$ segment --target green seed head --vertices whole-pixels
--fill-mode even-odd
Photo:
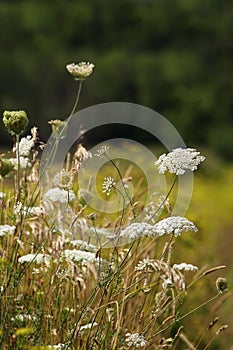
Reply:
[[[3,122],[8,132],[12,135],[20,135],[25,129],[28,124],[28,120],[26,112],[22,110],[18,110],[20,111],[5,111],[3,114]]]

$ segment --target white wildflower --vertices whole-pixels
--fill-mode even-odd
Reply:
[[[29,134],[27,137],[24,137],[20,140],[19,145],[19,155],[23,157],[28,157],[30,154],[31,149],[34,147],[35,141]],[[17,151],[16,147],[14,147],[13,150],[14,152]]]
[[[20,168],[22,169],[26,169],[27,167],[31,167],[32,165],[30,161],[27,157],[20,156],[19,158]],[[13,165],[15,170],[19,169],[18,168],[18,158],[10,158],[9,160],[12,164]]]
[[[35,262],[33,263],[40,264],[45,263],[46,266],[49,266],[51,258],[49,255],[43,254],[31,254],[24,255],[19,258],[18,261],[18,262],[22,264],[25,263],[30,263]]]
[[[72,75],[73,75],[75,79],[80,80],[78,79],[83,79],[89,76],[93,73],[94,65],[94,64],[87,62],[81,62],[77,64],[74,63],[68,64],[66,66],[67,71]]]
[[[6,194],[4,192],[0,192],[0,199],[2,199],[6,197]]]
[[[32,207],[30,207],[24,206],[22,209],[23,214],[25,215],[29,215],[40,216],[43,212],[42,208],[38,206]]]
[[[190,221],[187,219],[183,217],[175,216],[171,216],[160,221],[154,225],[154,231],[155,229],[157,235],[161,236],[165,234],[169,234],[173,233],[175,236],[179,236],[183,231],[190,231],[197,232],[198,230],[196,226]]]
[[[29,321],[33,320],[34,321],[36,320],[36,316],[33,316],[29,314],[20,314],[16,315],[17,316],[11,318],[12,321],[18,321],[22,322]]]
[[[198,267],[194,265],[185,263],[181,263],[179,264],[175,264],[173,265],[173,269],[179,270],[180,271],[184,270],[185,271],[198,271]]]
[[[12,226],[5,224],[7,225],[0,225],[0,236],[4,236],[8,234],[11,235],[13,235],[15,231],[16,227],[17,226]]]
[[[133,223],[131,224],[123,230],[121,232],[120,236],[123,237],[131,239],[138,239],[139,237],[148,236],[152,236],[156,234],[157,234],[157,232],[154,227],[154,226],[150,224],[145,222],[140,222],[142,223]]]
[[[70,172],[68,172],[63,169],[62,170],[56,173],[53,179],[53,185],[56,187],[63,189],[69,189],[72,187],[73,183],[73,174]]]
[[[106,146],[102,146],[100,149],[99,148],[95,154],[96,157],[103,158],[103,157],[108,155],[110,148],[111,147]]]
[[[14,214],[17,215],[21,214],[21,213],[23,209],[23,204],[21,202],[17,202],[14,206]]]
[[[147,341],[144,337],[144,336],[138,334],[140,333],[126,333],[125,338],[126,345],[130,347],[134,347],[138,348],[143,347],[146,345]]]
[[[79,250],[82,250],[91,252],[95,252],[97,249],[97,247],[95,245],[91,244],[88,242],[81,240],[72,240],[71,239],[70,244],[74,246],[78,246]]]
[[[62,258],[64,259],[74,260],[72,261],[80,262],[85,265],[86,263],[91,262],[91,263],[96,262],[101,260],[95,257],[95,253],[83,251],[81,250],[71,249],[73,250],[66,249],[62,254]]]
[[[156,166],[158,166],[159,173],[164,173],[167,171],[171,173],[173,173],[177,175],[183,175],[186,171],[187,170],[195,171],[196,170],[198,165],[203,161],[204,161],[205,157],[200,155],[200,153],[196,149],[188,148],[186,149],[179,148],[172,150],[170,153],[161,155],[157,161],[155,163]]]
[[[107,196],[109,196],[113,188],[115,188],[116,184],[116,183],[115,179],[110,176],[111,177],[106,177],[105,176],[104,181],[102,185],[103,188],[102,193],[106,193]]]
[[[80,332],[84,332],[84,331],[92,329],[94,327],[98,326],[98,323],[96,322],[92,323],[90,323],[83,325],[80,326]]]
[[[59,343],[56,345],[47,345],[46,347],[47,349],[58,350],[71,350],[71,348],[69,347],[67,347],[67,345],[63,343]]]
[[[66,190],[58,188],[51,188],[53,189],[49,189],[45,195],[45,197],[54,202],[67,203],[76,199],[76,197],[73,191],[71,190],[66,191]]]

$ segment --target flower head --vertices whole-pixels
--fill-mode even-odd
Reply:
[[[197,271],[198,269],[198,267],[194,265],[190,264],[182,263],[178,264],[174,264],[173,266],[173,269],[181,271]]]
[[[21,110],[17,111],[5,111],[3,114],[3,122],[8,132],[12,135],[20,135],[25,129],[28,123],[28,120],[26,112],[24,110]]]
[[[7,225],[0,225],[0,236],[4,236],[8,234],[11,235],[13,235],[15,231],[16,227],[17,226],[12,226],[5,224]]]
[[[22,137],[19,143],[19,155],[24,157],[28,157],[30,154],[31,149],[34,147],[35,141],[29,134],[27,137]],[[13,151],[17,151],[16,147],[15,149],[14,147]]]
[[[154,235],[158,232],[154,229],[154,226],[148,223],[144,222],[135,222],[126,227],[123,231],[122,229],[120,236],[124,238],[135,239],[137,239],[141,237],[149,236],[149,237]]]
[[[94,65],[94,64],[87,62],[81,62],[77,64],[74,63],[68,64],[66,66],[67,71],[76,79],[74,80],[81,80],[86,78],[92,74],[93,73]]]
[[[125,341],[128,347],[137,347],[135,348],[145,347],[147,341],[144,337],[144,336],[138,334],[140,333],[126,333],[125,337]]]
[[[198,230],[196,226],[190,221],[187,219],[183,217],[175,216],[171,216],[160,221],[154,225],[154,228],[157,234],[157,235],[161,236],[165,234],[169,234],[173,233],[175,237],[176,236],[180,236],[183,231],[190,231],[197,232]]]
[[[25,263],[31,263],[33,262],[37,264],[41,264],[43,263],[48,266],[50,262],[51,258],[49,255],[43,254],[28,254],[21,256],[18,260],[18,262],[22,264]]]
[[[62,258],[72,260],[76,262],[79,262],[84,265],[89,262],[91,263],[98,262],[101,260],[98,258],[96,258],[95,253],[85,251],[81,250],[74,249],[68,250],[70,249],[66,249],[62,254]]]
[[[104,145],[106,146],[103,146],[99,149],[97,151],[95,155],[96,157],[103,158],[103,157],[108,155],[110,148],[111,147]]]
[[[76,199],[76,197],[73,191],[71,190],[66,191],[66,190],[58,188],[51,188],[46,192],[45,197],[53,202],[67,203]]]
[[[20,156],[19,158],[20,168],[25,169],[28,167],[31,167],[32,165],[29,159],[30,158]],[[10,158],[9,160],[16,171],[18,168],[18,158]]]
[[[173,173],[177,175],[182,175],[188,170],[194,171],[196,170],[198,165],[203,161],[204,161],[205,157],[200,155],[200,153],[196,149],[188,148],[186,149],[179,148],[172,150],[170,153],[161,155],[157,161],[155,163],[158,167],[159,173],[164,173],[167,171],[171,173]]]
[[[102,193],[106,193],[107,196],[109,196],[113,188],[115,188],[116,184],[116,182],[114,178],[110,177],[105,177],[104,181],[102,185],[103,189]]]

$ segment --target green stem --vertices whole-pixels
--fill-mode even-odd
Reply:
[[[21,196],[20,191],[21,193],[20,184],[20,162],[19,145],[19,135],[16,135],[16,149],[17,165],[17,193],[18,191],[17,198],[17,202],[20,202],[20,198]]]
[[[162,207],[168,198],[172,191],[174,187],[176,182],[177,176],[175,176],[173,180],[172,184],[166,196],[162,202],[159,206],[158,208],[152,215],[148,220],[147,223],[148,223],[154,218]]]

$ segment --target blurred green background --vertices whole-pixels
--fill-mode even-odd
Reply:
[[[65,64],[87,59],[97,66],[94,75],[86,81],[82,93],[80,108],[109,101],[123,101],[141,104],[156,110],[173,123],[189,146],[205,145],[225,159],[233,159],[233,102],[232,98],[233,84],[233,40],[233,2],[225,0],[119,0],[37,1],[0,1],[0,65],[1,69],[0,100],[1,112],[7,109],[24,109],[28,112],[31,126],[37,125],[44,140],[48,138],[50,131],[47,120],[67,117],[71,109],[75,93],[74,82],[65,70]],[[1,127],[1,139],[3,144],[11,139]]]

